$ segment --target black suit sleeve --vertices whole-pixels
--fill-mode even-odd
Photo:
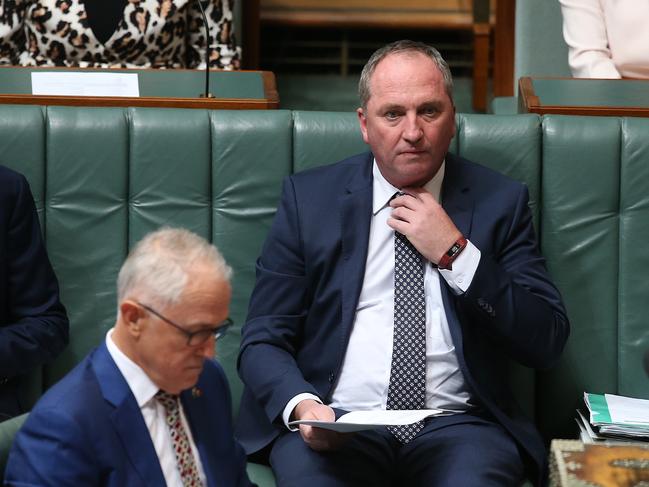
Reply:
[[[15,175],[15,177],[1,177],[0,183],[3,187],[0,198],[0,287],[2,291],[0,298],[0,378],[10,378],[49,361],[59,353],[68,342],[68,321],[65,309],[60,301],[58,284],[44,246],[34,202],[28,183],[23,176]]]

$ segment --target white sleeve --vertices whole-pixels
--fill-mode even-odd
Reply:
[[[304,401],[302,400],[312,399],[320,403],[323,403],[318,397],[310,393],[301,393],[292,398],[287,404],[284,409],[282,416],[283,421],[287,428],[292,431],[296,431],[298,429],[293,427],[289,427],[288,423],[292,412],[299,402]]]
[[[452,270],[440,269],[440,274],[445,280],[456,294],[463,294],[469,288],[480,261],[481,253],[479,249],[469,241],[467,245],[460,255],[456,258],[452,265]]]
[[[573,76],[585,78],[622,78],[615,66],[609,44],[604,13],[600,0],[560,0],[563,19],[563,33],[565,41],[569,49],[569,63]]]

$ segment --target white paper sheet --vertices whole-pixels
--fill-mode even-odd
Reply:
[[[340,417],[336,422],[332,422],[312,420],[298,420],[289,422],[289,425],[296,427],[303,424],[345,433],[378,428],[384,426],[404,425],[414,423],[428,417],[445,414],[442,410],[434,409],[427,409],[425,410],[389,410],[367,411],[357,411],[348,413]]]
[[[31,76],[32,84],[32,94],[37,95],[81,96],[98,96],[139,97],[138,73],[72,72],[62,72],[42,71],[40,72],[32,72]]]
[[[645,424],[649,425],[649,400],[633,398],[609,394],[605,394],[606,401],[610,412],[611,420],[616,423],[637,424]]]

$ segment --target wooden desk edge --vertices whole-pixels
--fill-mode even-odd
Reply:
[[[279,96],[276,84],[276,79],[273,71],[257,70],[246,70],[232,71],[211,69],[210,72],[255,72],[261,74],[264,98],[220,98],[206,99],[202,98],[152,97],[92,97],[70,96],[54,96],[23,94],[0,94],[0,104],[21,104],[71,106],[95,106],[99,107],[114,106],[122,107],[127,106],[173,108],[241,109],[279,109]],[[113,68],[75,68],[43,66],[39,67],[2,65],[0,69],[22,69],[36,71],[86,71],[107,72],[160,71],[153,68],[135,68],[131,69]],[[178,69],[174,71],[191,71],[204,72],[204,70]]]
[[[273,72],[269,71],[261,71],[262,75],[263,83],[264,95],[266,100],[270,103],[276,105],[272,108],[277,108],[279,105],[279,101],[280,101],[276,83],[276,78]]]
[[[107,67],[50,66],[27,66],[2,64],[0,69],[12,70],[41,71],[81,72],[93,72],[122,73],[137,72],[141,71],[146,72],[193,72],[204,73],[205,69],[179,68],[162,68],[140,67],[127,68]],[[248,69],[233,70],[213,68],[210,68],[210,72],[229,73],[268,73],[273,74],[272,71]]]
[[[608,106],[604,107],[596,106],[551,105],[542,105],[539,98],[535,93],[531,77],[521,77],[519,81],[519,113],[534,113],[540,115],[553,114],[560,115],[601,116],[619,116],[642,117],[649,117],[649,107]],[[541,78],[534,79],[573,79],[571,78]]]
[[[214,99],[196,98],[135,97],[91,97],[24,95],[0,94],[0,104],[39,105],[68,106],[109,107],[146,107],[169,108],[233,109],[241,110],[252,109],[277,109],[280,101],[271,99],[212,98]]]
[[[519,102],[519,113],[524,113],[529,112],[533,113],[532,108],[540,107],[540,102],[539,97],[535,93],[531,77],[521,77],[519,81],[519,94],[518,98]]]
[[[547,114],[562,115],[589,116],[605,116],[628,117],[649,117],[649,108],[635,107],[601,107],[579,106],[529,106],[526,113],[534,113],[540,115],[549,115]]]

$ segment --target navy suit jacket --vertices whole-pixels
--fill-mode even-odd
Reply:
[[[109,353],[104,343],[93,351],[65,377],[48,391],[34,408],[16,437],[9,455],[4,481],[9,485],[22,486],[145,486],[158,487],[166,483],[148,430],[136,401],[127,383]],[[181,399],[207,478],[207,486],[234,487],[252,486],[246,474],[246,458],[242,448],[233,436],[231,417],[230,393],[226,377],[220,365],[210,359],[206,363],[196,386],[201,393],[193,395],[191,390],[182,391]]]
[[[20,395],[21,380],[25,380],[24,374],[51,360],[64,348],[68,340],[68,322],[65,309],[60,301],[58,284],[46,252],[31,191],[25,177],[5,167],[0,166],[0,421],[24,412],[27,405],[21,404]]]
[[[287,402],[298,393],[310,392],[329,402],[345,354],[362,285],[367,252],[372,200],[372,153],[367,153],[327,166],[296,174],[286,179],[280,205],[257,265],[257,282],[251,298],[248,318],[244,327],[238,368],[245,387],[236,432],[248,454],[262,449],[285,429],[280,417]],[[545,461],[545,448],[538,432],[517,406],[506,380],[509,359],[534,368],[552,367],[562,351],[570,329],[559,293],[550,280],[536,242],[526,186],[486,168],[448,153],[442,192],[442,205],[461,232],[481,250],[481,260],[468,291],[458,297],[441,279],[443,300],[460,367],[476,398],[513,436],[536,466],[533,477],[540,479]]]

